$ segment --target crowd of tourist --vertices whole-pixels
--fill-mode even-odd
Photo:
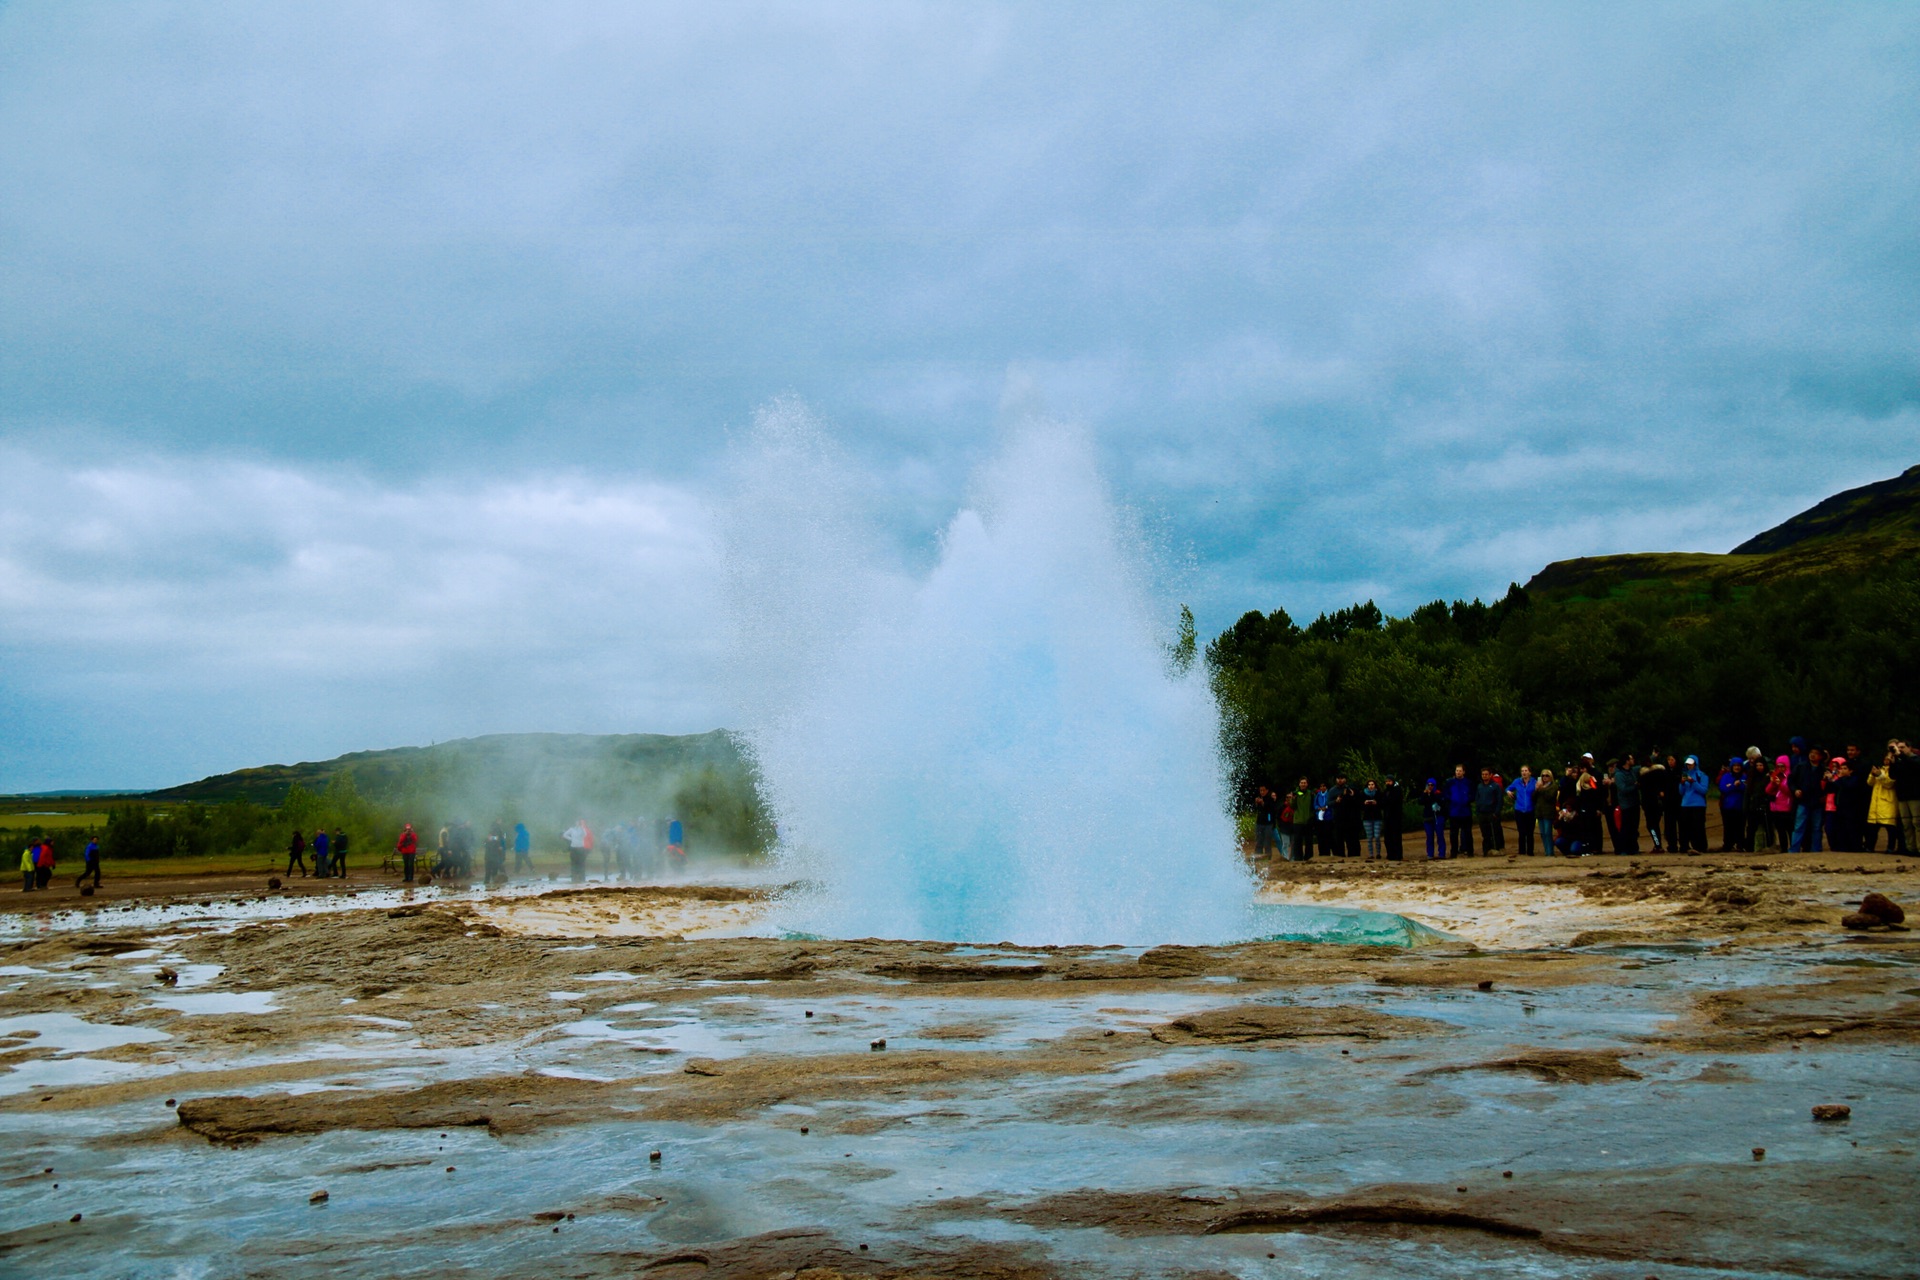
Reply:
[[[1299,861],[1322,855],[1401,861],[1410,828],[1422,832],[1426,859],[1506,852],[1506,821],[1512,819],[1516,855],[1638,854],[1643,830],[1652,851],[1691,854],[1709,852],[1709,811],[1718,812],[1720,852],[1871,852],[1884,841],[1888,853],[1920,854],[1920,751],[1902,740],[1891,741],[1876,764],[1855,743],[1833,752],[1794,736],[1785,753],[1769,758],[1756,745],[1716,766],[1657,750],[1598,761],[1588,753],[1558,771],[1522,764],[1511,779],[1490,765],[1473,774],[1462,764],[1413,788],[1392,774],[1358,780],[1340,772],[1319,783],[1302,776],[1292,788],[1258,785],[1252,803],[1255,858]]]

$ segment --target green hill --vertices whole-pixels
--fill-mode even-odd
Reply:
[[[1629,592],[1664,589],[1698,593],[1746,587],[1790,578],[1865,571],[1920,555],[1920,464],[1893,478],[1839,493],[1724,553],[1632,553],[1552,562],[1526,582],[1527,591],[1560,598],[1613,598]]]

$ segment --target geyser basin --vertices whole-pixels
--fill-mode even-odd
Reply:
[[[783,866],[818,891],[787,903],[784,924],[820,936],[1111,944],[1216,943],[1261,936],[1250,910],[1252,890],[1221,795],[1216,712],[1203,678],[1170,660],[1166,608],[1151,601],[1143,555],[1108,496],[1086,434],[1054,423],[1031,424],[1010,436],[999,456],[976,476],[970,503],[947,524],[932,568],[917,574],[895,567],[865,520],[848,471],[804,411],[787,404],[764,412],[739,467],[728,540],[746,735],[780,825]]]

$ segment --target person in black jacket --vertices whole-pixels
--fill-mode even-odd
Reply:
[[[1638,779],[1638,794],[1653,852],[1659,853],[1664,850],[1661,828],[1665,810],[1666,793],[1670,778],[1657,748],[1649,751],[1645,765],[1640,768]]]
[[[1382,829],[1382,836],[1387,860],[1398,861],[1403,860],[1403,847],[1405,796],[1404,788],[1399,784],[1395,775],[1387,774],[1380,798]]]
[[[1480,780],[1474,794],[1474,813],[1480,829],[1482,851],[1489,856],[1502,848],[1501,818],[1505,792],[1489,767],[1480,770]]]
[[[1344,774],[1338,774],[1330,801],[1334,816],[1337,837],[1340,847],[1340,857],[1361,857],[1364,825],[1362,799],[1359,792]]]
[[[309,874],[305,859],[306,841],[303,832],[297,828],[292,833],[288,848],[289,860],[285,874],[290,875],[295,865],[299,865],[303,878]]]

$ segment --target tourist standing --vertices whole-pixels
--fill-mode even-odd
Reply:
[[[1836,851],[1858,852],[1864,849],[1865,816],[1870,797],[1866,778],[1853,768],[1854,757],[1841,755],[1834,758],[1828,793],[1828,806],[1831,818],[1829,847]]]
[[[1645,765],[1640,769],[1638,777],[1638,792],[1653,853],[1664,850],[1661,829],[1668,778],[1657,749],[1650,751]]]
[[[1358,790],[1343,773],[1337,776],[1331,803],[1333,808],[1341,856],[1350,858],[1360,856],[1363,836],[1362,800]]]
[[[514,874],[518,874],[524,869],[532,871],[530,852],[531,839],[529,830],[523,821],[517,821],[514,828],[513,846],[514,850]]]
[[[1426,841],[1426,859],[1431,860],[1443,860],[1447,857],[1446,812],[1446,801],[1437,779],[1429,777],[1420,794],[1419,804]]]
[[[1555,776],[1551,768],[1544,768],[1537,778],[1533,791],[1533,820],[1537,830],[1537,837],[1543,856],[1555,856],[1553,829],[1556,789]]]
[[[404,883],[414,883],[416,862],[418,850],[418,837],[410,823],[406,823],[396,842],[395,849],[401,860]]]
[[[1481,848],[1484,855],[1490,856],[1502,848],[1501,820],[1504,807],[1504,791],[1490,768],[1482,768],[1479,783],[1475,790],[1474,810],[1481,834]]]
[[[343,827],[336,826],[332,835],[331,856],[336,876],[346,878],[348,873],[346,860],[348,849],[348,836]]]
[[[437,834],[434,864],[432,869],[433,875],[442,877],[449,876],[453,873],[452,824],[448,823],[441,826]]]
[[[310,842],[314,860],[314,876],[321,878],[331,877],[332,870],[329,858],[329,835],[322,827],[316,830]]]
[[[1881,764],[1870,770],[1868,782],[1870,791],[1865,844],[1866,851],[1874,851],[1878,843],[1880,831],[1884,828],[1887,834],[1887,853],[1902,853],[1901,832],[1899,826],[1896,793],[1890,770],[1896,754],[1891,745]]]
[[[306,849],[306,840],[303,832],[296,828],[292,833],[288,847],[289,860],[285,874],[290,876],[296,864],[299,866],[303,878],[309,874],[304,856]]]
[[[1639,786],[1639,773],[1633,753],[1627,753],[1611,770],[1615,827],[1616,854],[1637,855],[1641,806]]]
[[[585,819],[579,819],[562,834],[568,846],[571,878],[574,883],[584,883],[587,878],[587,858],[589,847]]]
[[[1819,769],[1803,738],[1796,736],[1789,741],[1789,783],[1793,807],[1791,852],[1820,852],[1821,824],[1824,813],[1824,802],[1821,794]]]
[[[1522,856],[1535,856],[1534,794],[1537,784],[1530,766],[1523,764],[1516,779],[1507,786],[1506,791],[1512,796],[1517,841],[1517,855]]]
[[[1382,829],[1382,810],[1379,787],[1375,779],[1367,779],[1360,796],[1361,820],[1366,842],[1365,860],[1376,860],[1382,856],[1383,850],[1381,835]]]
[[[1295,861],[1311,861],[1313,854],[1313,842],[1314,800],[1312,788],[1308,778],[1301,776],[1290,798],[1292,817],[1292,856]]]
[[[1263,860],[1270,861],[1276,844],[1275,835],[1277,820],[1272,794],[1267,786],[1263,784],[1257,787],[1251,806],[1254,830],[1254,842],[1253,855],[1256,861]]]
[[[49,836],[40,841],[35,861],[35,886],[37,890],[46,890],[50,885],[56,865],[53,842]]]
[[[1792,762],[1789,755],[1779,755],[1768,780],[1769,810],[1775,849],[1780,852],[1792,851],[1795,808],[1791,778]]]
[[[1909,855],[1920,855],[1920,752],[1909,742],[1897,740],[1892,743],[1893,759],[1887,769],[1894,785],[1896,807],[1902,838],[1902,849]]]
[[[1677,783],[1678,815],[1676,834],[1680,837],[1673,847],[1690,855],[1697,855],[1707,851],[1706,826],[1705,822],[1710,781],[1700,768],[1697,756],[1689,755],[1683,763]]]
[[[1723,829],[1720,852],[1739,852],[1744,850],[1745,781],[1743,758],[1732,757],[1718,777],[1719,800]]]
[[[1458,764],[1443,790],[1446,798],[1449,843],[1452,857],[1474,856],[1472,829],[1475,786],[1468,777],[1464,764]]]
[[[36,874],[37,844],[31,843],[23,848],[19,866],[22,874],[22,892],[34,891]]]
[[[1743,765],[1745,841],[1742,847],[1746,852],[1760,852],[1772,848],[1769,815],[1770,801],[1768,767],[1758,746],[1750,746],[1746,751]]]
[[[484,844],[485,883],[491,887],[504,882],[506,877],[506,840],[502,825],[496,821],[492,826]]]
[[[1392,861],[1403,861],[1405,803],[1405,792],[1395,774],[1388,774],[1381,796],[1382,838],[1384,842],[1386,859]]]

